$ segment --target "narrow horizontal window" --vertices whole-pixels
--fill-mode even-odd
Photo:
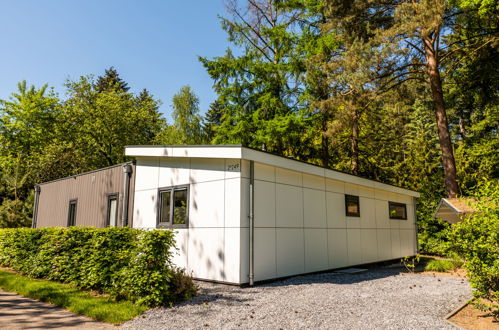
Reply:
[[[389,215],[390,219],[407,220],[407,215],[406,204],[401,203],[389,202]]]
[[[176,228],[184,228],[188,227],[188,216],[189,194],[188,186],[174,186],[176,187],[160,188],[158,196],[158,215],[157,228],[164,228],[173,227]]]
[[[360,204],[359,197],[357,196],[349,195],[345,195],[345,204],[346,216],[356,217],[360,217]]]

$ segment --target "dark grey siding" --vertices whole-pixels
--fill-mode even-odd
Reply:
[[[76,226],[86,226],[105,227],[107,224],[108,195],[117,193],[119,197],[118,201],[118,226],[122,226],[122,218],[124,197],[125,175],[123,169],[124,164],[132,166],[132,172],[130,178],[128,217],[128,223],[130,227],[132,223],[134,190],[135,176],[135,166],[131,163],[126,163],[62,179],[40,184],[40,188],[35,227],[42,227],[67,226],[68,221],[69,201],[77,198]]]

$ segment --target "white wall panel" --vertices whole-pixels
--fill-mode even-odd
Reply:
[[[240,253],[239,257],[240,263],[240,279],[239,283],[249,283],[249,228],[240,228]],[[275,247],[274,250],[275,252]]]
[[[166,187],[178,185],[184,185],[190,183],[190,158],[160,158],[159,176],[158,187]]]
[[[277,276],[280,277],[304,273],[304,234],[303,229],[278,228],[276,229],[277,235],[276,243],[277,249],[276,257],[277,267]]]
[[[320,190],[324,191],[325,189],[325,178],[320,176],[305,174],[303,174],[303,187]]]
[[[175,240],[177,249],[174,253],[172,260],[173,264],[179,267],[187,269],[188,267],[188,253],[189,233],[189,229],[174,229],[175,236]]]
[[[249,181],[251,180],[244,178],[241,179],[240,204],[240,211],[241,227],[249,227]]]
[[[345,202],[344,195],[338,193],[326,192],[327,222],[328,228],[347,228],[345,213]]]
[[[233,283],[239,283],[240,277],[240,266],[241,244],[241,228],[225,228],[225,233],[224,240],[225,238],[224,257],[224,267],[225,281]]]
[[[347,229],[347,234],[348,256],[348,264],[351,265],[361,264],[362,262],[361,234],[360,229]]]
[[[392,229],[390,230],[391,236],[392,258],[399,258],[403,256],[401,252],[400,234],[399,229]]]
[[[360,212],[361,218],[361,228],[372,228],[370,229],[376,228],[376,219],[375,200],[370,198],[360,197],[360,202],[361,208]]]
[[[224,203],[225,211],[224,219],[225,227],[241,227],[241,178],[233,178],[231,179],[225,179],[225,191],[224,195],[225,201]]]
[[[255,162],[254,165],[254,172],[255,180],[261,180],[266,181],[275,182],[275,167],[273,166],[263,164]]]
[[[346,215],[346,220],[347,228],[361,228],[361,217],[347,216]],[[362,202],[360,205],[360,212],[362,216]]]
[[[401,250],[402,256],[410,256],[415,254],[414,245],[415,235],[413,230],[401,229],[400,232],[400,240]]]
[[[313,190],[314,189],[303,188],[304,208],[304,224],[305,228],[327,228],[326,211],[326,202],[325,191]]]
[[[302,188],[283,184],[276,184],[276,227],[299,227],[303,228],[303,195]]]
[[[134,203],[133,226],[135,228],[156,228],[156,224],[157,220],[156,216],[157,208],[157,189],[150,189],[152,190],[135,191]]]
[[[348,257],[347,234],[347,229],[328,229],[328,244],[329,266],[331,268],[336,268],[343,267],[348,265]]]
[[[224,227],[224,180],[218,180],[220,181],[202,182],[204,183],[191,184],[190,189],[190,200],[189,217],[190,227]]]
[[[345,194],[357,196],[359,196],[359,186],[354,184],[349,183],[345,183]]]
[[[226,160],[222,159],[191,158],[191,183],[205,182],[210,181],[219,180],[223,180],[225,177],[225,161]]]
[[[345,191],[345,186],[344,182],[331,179],[326,179],[326,190],[331,192],[335,192],[343,194]]]
[[[142,157],[137,159],[136,167],[135,182],[135,190],[137,191],[149,189],[154,189],[158,188],[159,159],[159,158],[146,157]]]
[[[328,250],[327,229],[305,229],[305,272],[312,272],[324,270],[328,269]]]
[[[226,279],[224,268],[225,259],[224,246],[224,228],[191,228],[189,230],[188,261],[189,269],[192,272],[193,276],[199,278],[221,281],[225,281]]]
[[[275,190],[276,188],[276,184],[272,182],[261,181],[255,180],[254,183],[255,187],[254,198],[255,227],[276,227],[276,194]]]
[[[376,189],[375,190],[375,197],[377,200],[381,200],[388,201],[389,199],[389,192],[384,190]]]
[[[242,178],[250,178],[250,161],[246,160],[242,159],[244,160],[241,160],[241,170],[240,174]]]
[[[285,169],[278,167],[276,167],[276,182],[286,184],[297,186],[302,186],[302,174],[301,172],[293,171]]]
[[[387,202],[383,200],[376,200],[375,203],[376,220],[377,228],[391,228],[391,222],[388,216],[388,209]]]
[[[379,260],[388,260],[392,258],[392,249],[391,240],[390,229],[378,229],[377,232],[378,254]]]
[[[373,199],[375,198],[374,189],[374,188],[362,186],[359,186],[358,191],[359,189],[359,196]]]
[[[362,263],[376,262],[378,259],[377,233],[377,229],[361,229],[361,249],[362,247],[361,257]]]
[[[255,281],[259,281],[267,279],[276,278],[276,228],[254,228],[254,261]]]

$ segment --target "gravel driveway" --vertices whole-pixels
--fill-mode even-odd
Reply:
[[[295,277],[249,288],[230,287],[218,284],[200,283],[200,295],[190,302],[181,304],[171,308],[150,310],[140,317],[123,325],[126,327],[137,329],[233,329],[237,328],[246,329],[453,329],[450,325],[442,320],[445,315],[471,297],[469,284],[465,279],[452,277],[436,277],[429,275],[400,274],[397,268],[378,268],[359,274],[347,274],[327,273]]]

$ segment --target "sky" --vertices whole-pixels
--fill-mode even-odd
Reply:
[[[170,118],[172,96],[184,85],[190,85],[199,98],[201,111],[205,112],[216,96],[212,89],[213,82],[199,61],[198,56],[209,57],[222,56],[228,46],[227,35],[220,27],[218,15],[225,15],[224,0],[5,0],[0,0],[0,99],[4,99],[17,90],[17,83],[23,80],[38,87],[47,83],[64,98],[64,82],[68,79],[76,79],[80,76],[89,74],[102,75],[105,69],[114,66],[135,93],[146,87],[155,97],[163,101],[160,111]]]

